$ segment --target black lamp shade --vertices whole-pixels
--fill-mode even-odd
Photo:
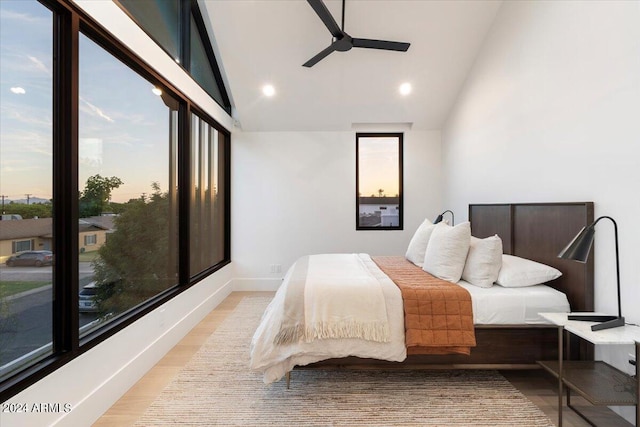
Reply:
[[[583,228],[574,238],[558,255],[559,258],[573,260],[585,263],[589,255],[594,239],[595,229],[593,225]]]
[[[573,260],[580,262],[586,262],[590,252],[593,243],[595,231],[595,226],[601,219],[608,219],[613,223],[614,229],[615,244],[616,266],[618,315],[614,316],[595,314],[573,314],[568,315],[568,320],[577,320],[586,321],[601,322],[590,327],[594,331],[625,326],[625,320],[621,313],[620,280],[618,238],[617,225],[614,219],[608,216],[601,216],[589,226],[583,228],[574,238],[558,255],[559,258]]]
[[[443,221],[443,215],[448,212],[449,213],[451,214],[452,218],[452,224],[450,225],[454,225],[455,221],[454,215],[452,211],[450,210],[445,210],[445,211],[438,215],[434,221],[433,220],[433,224],[437,224]]]

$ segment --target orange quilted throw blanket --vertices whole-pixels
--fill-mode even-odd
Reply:
[[[470,354],[470,348],[476,346],[471,298],[467,290],[460,286],[435,277],[400,256],[380,256],[372,258],[382,271],[389,276],[401,290],[404,304],[405,320],[405,341],[408,354]]]

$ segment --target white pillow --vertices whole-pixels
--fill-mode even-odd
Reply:
[[[436,228],[436,225],[431,223],[427,218],[418,228],[414,234],[410,242],[405,256],[407,260],[413,263],[417,266],[422,267],[424,262],[425,254],[428,243],[433,230]]]
[[[563,274],[558,270],[550,266],[526,259],[515,256],[502,254],[502,265],[496,283],[504,287],[522,287],[531,286],[544,283],[560,277]]]
[[[502,264],[502,256],[503,248],[501,238],[495,235],[482,239],[471,236],[469,252],[467,256],[466,261],[462,275],[462,279],[476,286],[486,288],[491,287],[498,277]]]
[[[455,283],[460,280],[464,267],[470,244],[470,222],[465,222],[453,227],[440,222],[433,231],[427,247],[423,266],[423,270],[426,271],[439,278]]]

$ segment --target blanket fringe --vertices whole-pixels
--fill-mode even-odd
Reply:
[[[345,338],[358,338],[370,341],[381,342],[390,342],[390,333],[388,323],[384,322],[374,322],[364,323],[353,321],[344,321],[342,322],[319,322],[314,325],[310,325],[306,327],[305,336],[306,341],[310,342],[316,339]]]
[[[289,344],[302,341],[309,342],[320,339],[345,338],[355,338],[384,343],[390,341],[390,332],[388,322],[376,322],[364,323],[352,321],[345,321],[343,322],[319,322],[311,326],[298,325],[291,327],[281,328],[274,340],[275,345]]]

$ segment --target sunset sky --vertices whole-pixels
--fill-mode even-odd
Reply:
[[[158,96],[152,93],[152,85],[87,38],[81,35],[80,44],[79,190],[83,189],[87,178],[92,175],[118,176],[125,184],[112,193],[112,201],[123,202],[151,191],[151,182],[158,181],[163,191],[168,189],[168,168],[157,168],[158,164],[168,164],[169,110]],[[10,200],[25,199],[25,194],[44,199],[52,199],[52,14],[35,0],[9,2],[0,0],[0,36],[3,41],[0,53],[0,193]]]
[[[373,195],[378,196],[378,190],[383,188],[385,196],[394,196],[399,193],[399,178],[398,138],[380,138],[360,137],[358,150],[359,160],[359,187],[358,191],[361,196],[369,196]]]

